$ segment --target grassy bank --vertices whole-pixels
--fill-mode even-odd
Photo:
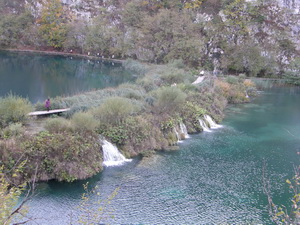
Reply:
[[[160,150],[170,150],[172,146],[176,146],[178,138],[174,130],[180,131],[180,123],[185,123],[189,133],[195,133],[203,131],[198,121],[207,114],[219,123],[223,118],[223,111],[228,103],[239,103],[248,102],[250,97],[255,94],[255,85],[243,76],[231,76],[224,78],[217,78],[206,72],[204,81],[196,85],[191,83],[198,77],[198,72],[189,69],[180,61],[175,61],[166,65],[154,65],[144,64],[130,60],[123,62],[123,66],[132,71],[138,78],[136,84],[123,84],[116,88],[110,88],[88,92],[68,97],[59,97],[52,100],[52,107],[57,108],[71,107],[71,109],[64,117],[43,119],[39,129],[35,132],[29,131],[27,113],[33,108],[29,102],[19,97],[11,96],[0,99],[0,125],[2,129],[0,141],[0,159],[6,170],[8,176],[13,167],[20,162],[26,161],[24,169],[19,175],[10,178],[16,182],[21,182],[24,178],[31,179],[37,167],[37,181],[54,179],[62,181],[70,181],[87,178],[102,170],[102,154],[99,136],[103,136],[118,147],[125,156],[132,157],[139,155],[148,155]],[[14,102],[16,111],[20,112],[20,116],[9,118],[9,111],[5,111],[8,104]],[[37,104],[34,109],[41,109],[43,105]],[[179,134],[182,138],[184,134]],[[20,108],[24,110],[16,110]]]

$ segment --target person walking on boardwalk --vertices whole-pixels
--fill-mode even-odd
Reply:
[[[50,104],[51,106],[50,99],[49,97],[45,102],[45,107],[47,110],[48,112],[50,109]]]

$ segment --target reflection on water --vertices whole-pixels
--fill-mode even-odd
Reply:
[[[43,55],[24,53],[17,53],[1,52],[0,50],[0,96],[4,96],[11,92],[24,97],[28,97],[31,102],[43,101],[48,97],[72,95],[81,92],[89,90],[115,86],[128,81],[133,81],[135,78],[119,64],[108,62],[71,57]]]

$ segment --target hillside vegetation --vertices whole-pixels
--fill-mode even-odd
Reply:
[[[297,76],[299,72],[299,37],[297,33],[299,29],[299,15],[287,8],[281,7],[277,1],[215,0],[161,0],[157,1],[147,0],[115,0],[91,1],[83,0],[79,1],[55,0],[47,1],[38,0],[34,1],[14,0],[0,0],[1,11],[0,26],[0,48],[11,48],[49,50],[77,53],[101,57],[122,59],[131,58],[143,61],[161,64],[170,62],[176,59],[181,59],[186,64],[192,67],[201,67],[208,70],[212,70],[216,73],[220,72],[236,74],[243,73],[252,76]]]

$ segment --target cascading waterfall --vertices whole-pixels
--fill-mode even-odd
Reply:
[[[176,135],[177,139],[177,142],[180,142],[181,140],[180,134],[178,132],[174,126],[174,131]]]
[[[123,164],[125,162],[131,161],[131,159],[127,159],[119,152],[118,148],[111,143],[105,140],[103,140],[103,146],[102,144],[103,154],[103,165],[106,166],[115,166]]]
[[[209,115],[204,115],[204,119],[209,123],[211,129],[217,129],[222,127],[222,125],[216,124],[213,120]]]
[[[200,126],[204,129],[202,130],[206,132],[211,132],[211,131],[206,124],[202,119],[199,119]]]
[[[184,123],[183,122],[180,122],[179,126],[180,124],[180,129],[181,133],[183,133],[185,137],[185,138],[189,138],[190,136],[188,134],[187,129]]]

